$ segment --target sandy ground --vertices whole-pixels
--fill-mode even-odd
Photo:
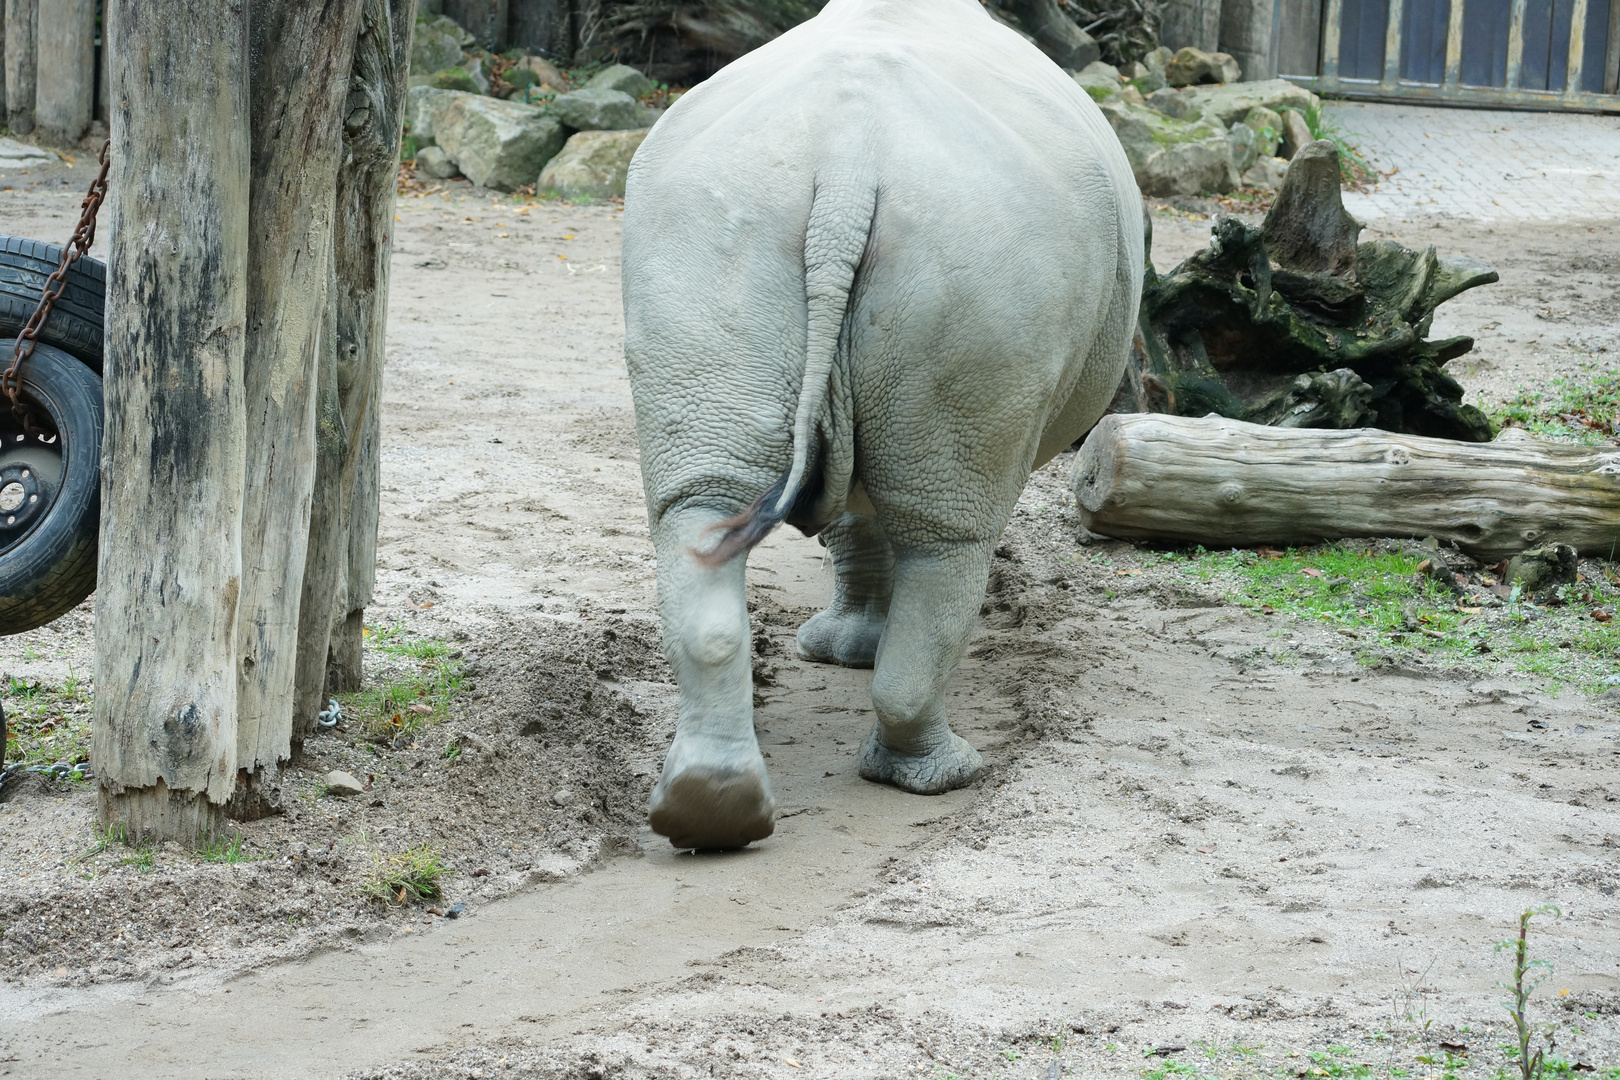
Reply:
[[[673,689],[661,658],[620,326],[617,209],[512,203],[455,186],[400,203],[391,311],[378,598],[370,622],[457,643],[471,682],[448,720],[403,749],[377,754],[341,728],[287,776],[290,814],[244,828],[250,862],[217,865],[161,850],[150,868],[121,864],[117,850],[90,856],[93,796],[82,788],[29,784],[0,802],[0,1074],[31,1077],[976,1076],[1354,1075],[1361,1065],[1486,1077],[1502,1062],[1504,957],[1492,950],[1528,905],[1560,904],[1533,939],[1557,972],[1536,1000],[1570,1062],[1620,1065],[1620,935],[1615,916],[1619,714],[1570,691],[1556,696],[1506,671],[1412,663],[1368,669],[1325,627],[1256,618],[1124,543],[1082,543],[1060,460],[1034,477],[996,559],[979,634],[953,686],[954,722],[991,765],[973,788],[925,800],[856,779],[853,755],[871,722],[867,674],[796,661],[792,629],[825,601],[831,582],[815,541],[774,535],[750,562],[759,728],[784,813],[776,835],[745,853],[675,854],[639,816],[673,724]],[[1380,220],[1380,233],[1490,260],[1504,280],[1449,304],[1435,334],[1478,332],[1479,349],[1455,366],[1477,397],[1503,396],[1620,349],[1612,238],[1584,224],[1497,226]],[[371,854],[426,840],[446,848],[457,920],[381,905],[359,891]],[[1,181],[0,232],[65,235],[84,168]],[[87,608],[51,628],[0,644],[2,670],[28,680],[89,671]],[[1166,207],[1156,218],[1155,262],[1164,270],[1202,244],[1209,222]],[[350,803],[317,796],[330,767],[370,768],[377,797]]]

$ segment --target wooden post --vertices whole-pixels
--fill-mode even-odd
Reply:
[[[249,20],[252,38],[253,183],[250,198],[248,330],[244,356],[248,444],[242,542],[243,583],[238,615],[239,655],[237,761],[241,791],[232,812],[250,818],[263,811],[251,791],[291,753],[295,663],[315,462],[315,401],[341,143],[340,132],[362,0],[251,0]]]
[[[1243,81],[1260,81],[1276,77],[1273,31],[1278,0],[1222,0],[1220,16],[1219,39],[1220,50],[1233,56],[1241,68]]]
[[[415,0],[366,0],[354,56],[349,108],[344,127],[345,157],[339,175],[334,244],[332,311],[335,347],[323,399],[314,513],[310,525],[304,597],[300,630],[295,745],[312,733],[316,712],[327,694],[360,688],[363,611],[372,598],[378,513],[381,388],[396,177]],[[335,403],[337,427],[326,427]]]
[[[83,136],[93,116],[95,89],[96,0],[47,0],[38,10],[36,99],[35,119],[42,136],[59,142],[75,143]]]
[[[5,57],[5,73],[7,112],[7,124],[12,134],[27,135],[33,131],[36,88],[37,30],[37,0],[5,0],[7,31]]]
[[[1085,528],[1105,536],[1176,541],[1218,547],[1309,543],[1347,537],[1437,537],[1488,563],[1549,543],[1568,543],[1587,555],[1609,557],[1620,540],[1620,450],[1538,441],[1513,428],[1484,444],[1388,433],[1372,429],[1330,430],[1269,427],[1213,416],[1198,419],[1151,414],[1105,416],[1087,438],[1072,467],[1071,480]]]
[[[0,0],[0,118],[6,117],[7,113],[6,100],[5,73],[6,35],[5,31],[6,21],[6,5],[4,0]]]
[[[240,6],[175,0],[107,0],[113,91],[107,326],[102,513],[96,610],[96,693],[92,754],[104,824],[125,826],[128,836],[195,843],[216,831],[236,778],[237,639],[245,437],[243,358],[246,314],[250,159],[247,26]]]
[[[574,52],[573,27],[569,0],[512,0],[509,21],[509,42],[513,45],[541,55],[558,65],[565,65],[571,62]]]

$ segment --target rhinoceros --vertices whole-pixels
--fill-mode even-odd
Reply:
[[[650,801],[649,824],[679,848],[734,848],[773,832],[775,801],[752,721],[751,636],[743,586],[747,552],[782,521],[824,539],[836,571],[833,601],[798,630],[799,655],[811,661],[875,668],[870,692],[877,720],[859,755],[860,776],[924,795],[968,785],[984,768],[980,754],[949,727],[942,694],[975,626],[993,549],[1031,472],[1082,436],[1103,414],[1119,381],[1135,318],[1143,269],[1142,201],[1125,156],[1099,109],[1071,77],[972,0],[832,0],[819,15],[731,64],[681,98],[654,127],[629,166],[623,222],[623,291],[626,343],[666,654],[680,687],[677,731]]]

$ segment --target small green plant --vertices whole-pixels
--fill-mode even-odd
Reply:
[[[4,695],[8,724],[4,761],[9,764],[21,763],[29,766],[50,765],[62,762],[72,765],[88,760],[93,697],[89,688],[71,672],[57,684],[9,677],[0,693]]]
[[[1188,1080],[1210,1080],[1197,1066],[1181,1062],[1173,1058],[1166,1058],[1158,1065],[1145,1067],[1143,1071],[1144,1080],[1167,1080],[1172,1077],[1184,1077]],[[1150,1057],[1153,1051],[1149,1051]]]
[[[149,873],[156,869],[156,848],[147,842],[136,846],[132,847],[130,853],[118,859],[118,865],[132,867],[139,873]]]
[[[367,883],[367,891],[379,899],[395,904],[423,901],[439,897],[442,893],[441,880],[451,872],[442,864],[440,851],[431,844],[424,843],[391,855],[374,854],[372,875]]]
[[[1319,101],[1302,112],[1303,117],[1313,139],[1331,141],[1339,152],[1342,182],[1352,185],[1364,183],[1373,178],[1373,172],[1370,164],[1356,145],[1348,140],[1355,135],[1342,130],[1323,110]]]
[[[1519,931],[1516,939],[1499,942],[1496,947],[1497,952],[1510,951],[1513,955],[1513,982],[1498,982],[1499,986],[1509,991],[1512,997],[1505,1005],[1513,1019],[1517,1042],[1515,1058],[1518,1064],[1521,1080],[1542,1080],[1546,1056],[1555,1048],[1556,1038],[1553,1025],[1547,1025],[1538,1032],[1529,1020],[1527,1007],[1532,993],[1554,972],[1551,962],[1543,958],[1530,959],[1527,940],[1530,921],[1536,914],[1551,914],[1555,919],[1562,914],[1555,905],[1544,905],[1522,911],[1519,920]],[[1539,1034],[1541,1044],[1532,1051],[1532,1045]]]
[[[1519,427],[1539,437],[1596,444],[1620,434],[1620,375],[1609,366],[1595,363],[1582,363],[1577,373],[1553,378],[1549,392],[1530,391],[1522,386],[1513,397],[1487,408],[1487,414],[1496,428]]]
[[[252,861],[252,856],[244,851],[245,836],[239,831],[230,836],[219,836],[198,849],[198,854],[205,862],[231,864]]]
[[[368,647],[380,655],[379,680],[355,693],[338,696],[345,715],[356,724],[364,737],[374,742],[400,745],[428,724],[442,720],[465,682],[458,650],[438,638],[411,638],[398,626],[367,631]]]

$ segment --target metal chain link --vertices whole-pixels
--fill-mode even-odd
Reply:
[[[109,140],[104,144],[99,157],[100,169],[83,200],[79,222],[70,240],[63,250],[59,267],[46,281],[39,304],[16,340],[13,357],[9,366],[0,376],[0,389],[11,402],[14,414],[30,434],[34,434],[30,411],[22,400],[21,367],[32,354],[39,334],[43,328],[57,300],[65,289],[67,272],[73,263],[90,249],[94,242],[97,215],[107,190],[110,144]]]

